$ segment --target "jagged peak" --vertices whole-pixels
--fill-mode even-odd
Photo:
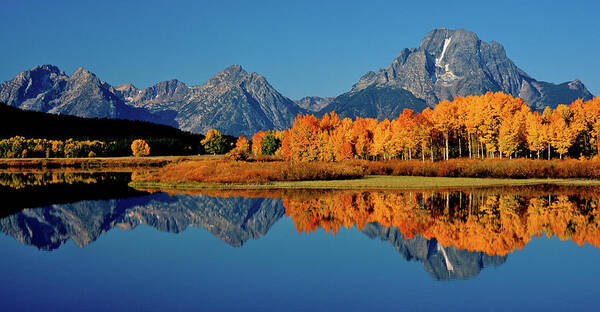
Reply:
[[[586,89],[585,85],[583,84],[581,80],[577,79],[574,80],[568,83],[568,87],[571,89],[579,90],[580,89]]]
[[[42,65],[38,65],[31,69],[30,71],[46,71],[54,73],[61,73],[62,71],[56,66],[49,64],[46,64]]]
[[[427,33],[427,35],[421,40],[420,47],[422,49],[431,50],[432,46],[439,46],[443,44],[444,40],[450,38],[457,31],[444,28],[436,28]]]
[[[220,74],[233,75],[241,75],[239,74],[247,75],[247,73],[243,68],[242,66],[237,64],[234,64],[230,66],[221,71]]]
[[[238,83],[239,81],[247,79],[249,75],[242,67],[243,66],[235,64],[226,68],[220,72],[214,75],[206,84],[213,85],[218,84],[224,82],[234,83]]]
[[[70,80],[84,80],[95,81],[98,83],[104,84],[95,74],[86,69],[82,67],[78,67],[73,73],[70,77]]]
[[[78,67],[74,72],[72,76],[87,75],[95,75],[86,69],[82,67]]]
[[[461,28],[455,30],[443,28],[438,28],[429,32],[423,39],[420,44],[420,49],[425,50],[434,55],[437,56],[441,55],[443,50],[445,46],[447,47],[451,42],[455,44],[459,42],[469,42],[473,43],[481,41],[480,40],[476,33]]]
[[[156,88],[162,88],[172,86],[186,86],[185,83],[182,82],[177,79],[169,79],[171,80],[167,80],[156,83],[153,87]]]

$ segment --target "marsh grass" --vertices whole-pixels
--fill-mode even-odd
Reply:
[[[155,172],[141,173],[135,174],[133,179],[137,181],[158,182],[190,182],[213,183],[264,183],[276,181],[328,180],[343,179],[355,179],[363,176],[363,169],[356,166],[348,166],[338,163],[330,163],[304,162],[300,163],[276,161],[270,162],[250,162],[219,160],[202,160],[198,161],[188,161],[170,164]]]

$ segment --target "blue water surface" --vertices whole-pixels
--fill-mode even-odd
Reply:
[[[517,249],[496,265],[488,265],[472,277],[446,280],[427,271],[419,259],[406,260],[388,241],[370,237],[356,228],[342,228],[335,236],[320,229],[312,233],[299,233],[293,221],[280,213],[264,233],[239,241],[228,232],[215,234],[209,230],[223,222],[218,220],[212,225],[183,227],[173,233],[143,223],[129,229],[99,223],[106,228],[103,232],[80,247],[71,239],[51,248],[41,243],[45,241],[43,232],[36,243],[21,242],[9,234],[0,234],[0,249],[2,253],[0,301],[2,311],[243,311],[355,311],[378,310],[423,311],[515,311],[534,310],[538,311],[597,310],[600,250],[590,245],[578,246],[572,242],[546,237],[535,238],[521,250]],[[137,208],[151,209],[153,202],[174,202],[165,195],[155,194],[148,197],[129,198],[116,205],[131,216]],[[53,207],[23,210],[18,217],[12,216],[24,231],[39,231],[31,222],[27,228],[25,220],[34,212],[54,221],[50,216],[62,207]],[[281,203],[275,199],[267,205],[259,199],[248,199],[250,204],[239,206],[241,210],[259,212],[282,208]],[[242,231],[248,230],[252,220],[241,214]],[[110,201],[92,201],[92,206],[115,205]],[[187,196],[179,201],[203,198],[210,201],[210,196]],[[67,211],[82,211],[74,204]],[[225,210],[219,205],[215,211],[211,216]],[[217,201],[237,200],[224,198]]]

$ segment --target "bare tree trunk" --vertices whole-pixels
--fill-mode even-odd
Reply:
[[[472,145],[471,143],[472,139],[471,134],[468,134],[468,142],[469,154],[469,158],[472,158]]]
[[[431,162],[434,162],[433,147],[432,137],[430,137],[430,148]]]
[[[448,135],[449,137],[448,133],[446,133],[445,138],[445,144],[446,148],[445,155],[445,160],[448,160],[449,156],[449,142],[448,142],[449,140]]]

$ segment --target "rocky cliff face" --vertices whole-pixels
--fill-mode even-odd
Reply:
[[[0,85],[0,101],[19,108],[52,113],[74,115],[84,117],[117,118],[148,121],[178,127],[183,130],[204,134],[209,129],[214,128],[227,134],[251,136],[259,130],[282,129],[289,127],[297,114],[306,111],[275,90],[264,77],[256,73],[249,74],[238,65],[234,65],[217,74],[203,85],[190,87],[177,80],[163,81],[149,88],[137,89],[131,84],[125,84],[114,88],[83,68],[79,68],[70,77],[56,67],[49,65],[43,65],[21,73],[11,80]]]
[[[542,109],[546,106],[554,107],[562,103],[569,103],[578,98],[586,100],[593,97],[581,82],[577,80],[557,85],[535,80],[520,69],[508,58],[502,45],[494,41],[488,43],[479,39],[475,33],[465,30],[435,29],[427,34],[418,48],[404,49],[388,67],[375,72],[368,72],[353,86],[349,92],[340,96],[331,105],[322,109],[328,111],[334,109],[343,115],[348,111],[360,111],[366,101],[351,103],[353,97],[368,97],[374,99],[367,104],[373,109],[369,117],[395,118],[397,109],[391,106],[399,106],[419,110],[414,98],[424,101],[428,106],[433,107],[441,100],[451,100],[456,96],[476,95],[499,91],[523,98],[533,109]],[[378,95],[382,93],[390,93],[393,90],[407,90],[410,94],[396,96],[396,102],[377,100]],[[384,112],[394,112],[393,116]]]
[[[190,92],[190,89],[183,83],[175,79],[172,80],[160,82],[153,86],[139,90],[131,84],[126,84],[115,87],[126,103],[135,107],[139,107],[146,108],[152,111],[163,110],[176,110],[180,108],[182,103]]]
[[[55,205],[34,209],[25,209],[18,213],[0,219],[0,231],[13,237],[20,242],[45,250],[52,250],[58,248],[70,239],[81,247],[93,242],[103,233],[115,227],[131,229],[140,224],[145,224],[167,232],[178,233],[191,226],[204,228],[223,241],[233,246],[242,246],[245,241],[263,236],[277,220],[285,214],[281,201],[271,199],[219,198],[204,196],[177,195],[172,197],[165,194],[158,194],[122,199],[82,201],[76,203]]]
[[[296,115],[305,111],[292,101],[275,90],[264,77],[256,73],[249,74],[238,65],[233,65],[213,77],[201,86],[193,88],[178,113],[176,119],[181,129],[196,132],[205,133],[209,128],[214,128],[229,134],[241,134],[250,136],[260,130],[271,129],[282,129],[290,127]]]
[[[0,102],[4,102],[14,107],[52,113],[73,115],[83,117],[97,117],[120,118],[120,111],[125,110],[124,104],[114,92],[113,88],[88,71],[80,67],[70,77],[56,67],[49,65],[42,65],[21,73],[11,80],[0,85]]]
[[[421,262],[426,271],[437,280],[464,279],[477,276],[481,270],[492,265],[498,266],[506,262],[507,256],[490,256],[482,252],[472,252],[464,250],[458,250],[453,246],[447,247],[441,246],[435,239],[428,240],[420,234],[410,239],[406,239],[396,227],[387,228],[375,223],[370,223],[365,226],[362,231],[372,239],[377,238],[391,243],[400,254],[407,260],[413,260]]]

